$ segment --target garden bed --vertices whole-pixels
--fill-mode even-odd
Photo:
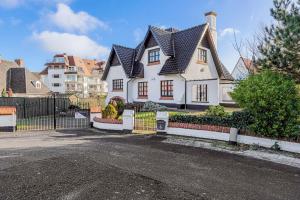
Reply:
[[[104,123],[115,124],[121,124],[124,122],[122,120],[116,119],[102,118],[95,117],[94,120],[94,122]]]

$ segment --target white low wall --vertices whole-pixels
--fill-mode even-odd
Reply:
[[[225,141],[229,141],[229,134],[227,133],[215,132],[211,131],[199,130],[190,129],[176,128],[168,128],[167,130],[167,134],[175,135],[192,137],[208,139],[220,140]]]
[[[0,127],[15,127],[16,125],[16,115],[0,115]]]
[[[270,148],[277,142],[281,150],[298,153],[300,153],[300,143],[296,143],[284,141],[271,139],[255,137],[250,136],[238,135],[237,140],[238,143],[242,143],[251,145],[256,144],[263,147]]]
[[[115,124],[107,123],[93,122],[93,127],[100,129],[109,130],[123,130],[123,124]]]
[[[280,140],[269,139],[250,136],[238,135],[237,138],[237,143],[241,143],[251,145],[255,144],[262,147],[270,148],[277,142],[281,150],[290,152],[299,153],[300,153],[300,143],[289,142]],[[189,129],[177,128],[168,128],[167,130],[167,134],[174,135],[192,137],[207,139],[226,141],[229,141],[230,134],[226,133],[202,130]]]
[[[102,118],[102,113],[90,113],[90,122],[94,122],[94,118],[97,117],[98,118]]]

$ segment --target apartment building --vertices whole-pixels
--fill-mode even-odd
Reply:
[[[65,54],[58,54],[53,57],[53,59],[45,64],[45,68],[40,74],[42,82],[53,92],[61,94],[75,94],[81,97],[89,97],[98,95],[102,95],[107,93],[107,87],[106,82],[101,80],[103,72],[104,62],[100,61],[87,59],[83,59],[79,57],[74,56]]]

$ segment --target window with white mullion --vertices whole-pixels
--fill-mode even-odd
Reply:
[[[197,102],[208,102],[207,94],[208,92],[207,84],[196,84],[192,86],[192,101]]]

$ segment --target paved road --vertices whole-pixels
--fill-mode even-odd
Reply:
[[[0,199],[103,199],[170,199],[174,200],[191,199],[231,199],[235,200],[250,199],[270,199],[274,200],[281,199],[300,199],[300,170],[295,168],[240,156],[203,149],[161,143],[162,138],[146,136],[121,136],[117,134],[86,130],[56,133],[50,133],[46,132],[27,134],[20,136],[0,135]]]

